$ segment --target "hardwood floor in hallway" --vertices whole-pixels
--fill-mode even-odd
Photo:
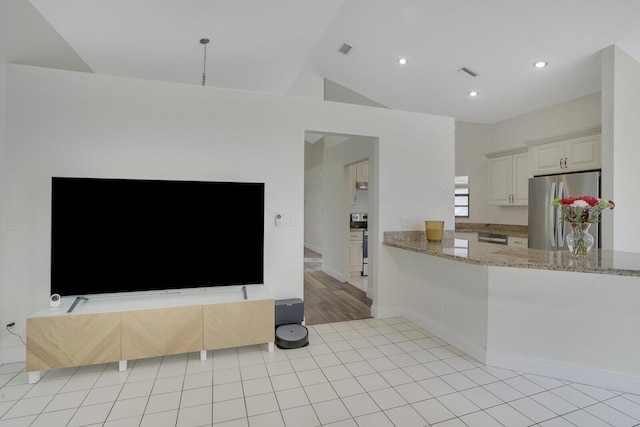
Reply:
[[[305,325],[313,325],[336,322],[371,318],[371,308],[372,300],[366,297],[365,292],[347,283],[341,282],[321,271],[322,261],[322,255],[305,248],[304,253],[304,297]]]

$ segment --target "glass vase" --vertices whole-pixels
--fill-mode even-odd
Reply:
[[[566,235],[566,240],[567,246],[572,256],[576,258],[586,258],[594,243],[594,239],[592,235],[588,233],[591,223],[571,223],[572,231]]]

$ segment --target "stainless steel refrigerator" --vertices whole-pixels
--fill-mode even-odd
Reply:
[[[577,197],[586,195],[600,197],[600,172],[596,171],[534,177],[529,179],[528,206],[528,247],[552,251],[566,249],[565,236],[571,232],[571,227],[567,224],[560,222],[560,209],[551,207],[551,201],[558,197]],[[594,223],[588,232],[594,237],[594,248],[600,248],[599,229],[599,223]]]

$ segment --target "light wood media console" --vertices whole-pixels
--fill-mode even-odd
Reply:
[[[273,351],[275,331],[274,299],[262,284],[246,286],[247,300],[239,286],[194,291],[170,292],[146,295],[96,296],[77,305],[72,313],[66,313],[74,299],[64,300],[59,308],[40,311],[27,318],[26,369],[29,375],[29,384],[38,382],[42,370],[115,362],[119,361],[119,370],[126,370],[128,360],[200,351],[201,360],[205,360],[207,351],[233,347],[267,343],[269,351]]]

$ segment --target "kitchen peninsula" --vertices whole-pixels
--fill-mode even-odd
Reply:
[[[445,231],[445,239],[440,243],[427,242],[422,231],[384,232],[383,245],[397,265],[398,309],[392,313],[405,316],[483,363],[627,392],[640,393],[640,365],[637,361],[640,353],[640,253],[593,250],[586,260],[576,260],[565,251],[554,252],[478,242],[477,233]]]
[[[442,243],[427,242],[423,232],[385,232],[384,237],[384,245],[477,265],[496,266],[593,273],[608,274],[640,277],[640,253],[621,252],[606,250],[593,250],[587,259],[577,259],[572,257],[567,250],[562,251],[548,251],[484,243],[478,241],[477,233],[469,232],[447,232]]]

